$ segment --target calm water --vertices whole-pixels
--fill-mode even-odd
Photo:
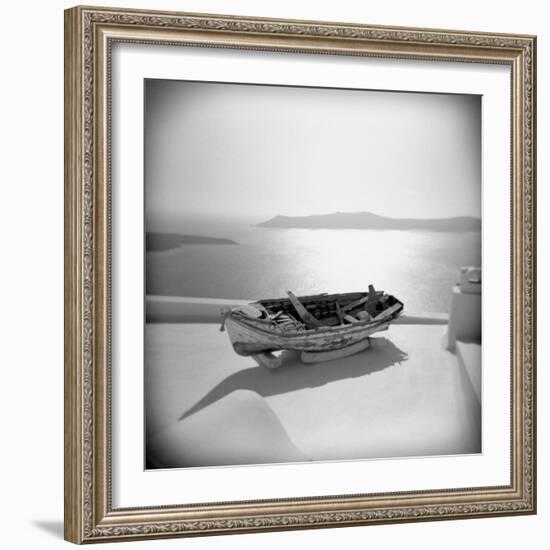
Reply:
[[[179,232],[227,238],[237,241],[239,245],[186,245],[178,249],[147,253],[146,289],[148,294],[239,299],[254,299],[285,296],[288,289],[297,294],[366,290],[369,283],[396,296],[404,302],[407,312],[449,312],[452,285],[456,282],[460,265],[481,265],[481,236],[480,232],[464,233],[446,233],[411,231],[327,230],[261,228],[228,224],[177,228]]]

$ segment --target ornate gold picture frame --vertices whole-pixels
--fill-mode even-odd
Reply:
[[[535,108],[536,38],[532,36],[267,19],[75,6],[65,12],[65,524],[65,539],[75,543],[84,543],[404,522],[536,513],[536,177]],[[511,190],[511,231],[510,484],[495,486],[356,494],[201,503],[184,502],[145,507],[115,508],[112,499],[112,411],[111,314],[111,223],[116,214],[111,207],[111,52],[116,43],[128,43],[314,54],[334,56],[355,56],[504,65],[511,70],[511,162],[509,183]]]

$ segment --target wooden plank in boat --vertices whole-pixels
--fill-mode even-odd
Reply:
[[[342,308],[342,311],[346,312],[360,306],[370,300],[369,296],[364,296],[364,297],[351,303],[347,305]]]
[[[342,310],[337,300],[336,303],[336,308],[337,314],[340,324],[344,324],[344,319],[343,315]]]
[[[287,291],[288,295],[291,302],[298,314],[304,323],[308,326],[315,327],[320,327],[324,325],[310,313],[306,309],[297,297],[290,291]]]
[[[348,312],[359,307],[363,305],[366,307],[372,303],[376,303],[380,299],[383,294],[381,291],[375,291],[375,294],[370,293],[366,296],[360,299],[350,303],[341,309],[345,312]]]
[[[344,320],[348,321],[350,323],[355,323],[359,321],[358,319],[348,314],[344,314],[343,316]]]
[[[390,316],[397,311],[398,311],[401,306],[401,303],[397,303],[383,311],[375,317],[374,318],[375,321],[385,318]]]

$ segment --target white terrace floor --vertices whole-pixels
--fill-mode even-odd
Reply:
[[[297,356],[287,352],[284,365],[277,371],[258,366],[252,358],[240,357],[233,352],[226,333],[220,332],[217,324],[146,324],[147,439],[149,464],[158,467],[173,467],[413,456],[480,452],[480,417],[479,402],[456,356],[442,348],[444,326],[396,325],[372,339],[372,347],[360,354],[335,361],[310,365],[302,364]]]

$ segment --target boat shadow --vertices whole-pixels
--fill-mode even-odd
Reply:
[[[194,405],[183,413],[177,420],[181,420],[205,408],[237,390],[251,390],[264,397],[277,395],[303,389],[319,387],[340,380],[363,377],[388,368],[396,364],[400,364],[408,359],[408,354],[399,348],[385,337],[371,338],[371,348],[352,356],[323,363],[311,364],[305,364],[301,362],[299,353],[291,351],[282,352],[283,364],[279,369],[268,369],[262,366],[256,365],[232,374],[220,382]]]

